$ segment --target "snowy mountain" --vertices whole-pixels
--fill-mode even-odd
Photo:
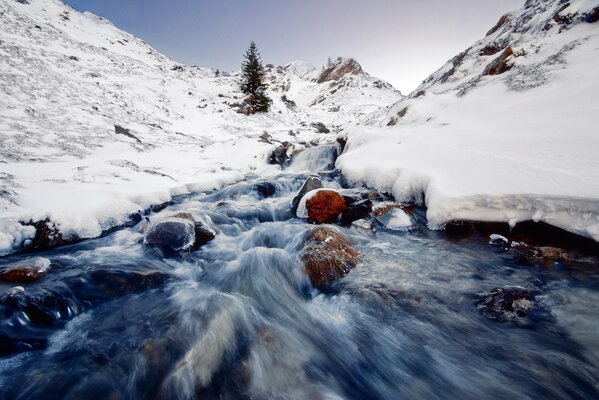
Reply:
[[[320,69],[297,61],[281,67],[270,66],[268,76],[273,109],[269,114],[248,116],[236,113],[243,98],[236,73],[216,75],[214,70],[179,64],[154,50],[143,41],[117,28],[108,21],[90,13],[81,13],[56,0],[0,0],[0,213],[0,255],[18,248],[31,238],[35,229],[18,222],[50,220],[65,237],[96,237],[104,230],[124,222],[129,214],[169,200],[173,195],[214,188],[241,179],[252,170],[279,167],[267,166],[265,160],[278,141],[293,140],[299,149],[306,144],[334,140],[333,132],[362,119],[370,112],[393,103],[403,96],[389,85],[360,71],[336,71],[334,79],[319,83]],[[258,140],[266,131],[271,139]]]
[[[512,225],[525,220],[543,221],[599,241],[599,133],[596,122],[599,107],[599,0],[560,1],[556,0],[527,0],[522,9],[504,15],[485,37],[452,59],[429,77],[409,96],[368,116],[363,126],[348,129],[342,134],[348,137],[347,150],[336,163],[348,178],[391,192],[399,199],[426,202],[429,225],[433,228],[443,227],[447,222],[459,220],[505,221]]]

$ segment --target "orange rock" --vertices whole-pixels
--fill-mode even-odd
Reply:
[[[346,207],[345,200],[340,194],[333,190],[320,190],[306,201],[306,207],[308,214],[308,219],[314,222],[319,223],[332,222],[336,220],[339,215]]]

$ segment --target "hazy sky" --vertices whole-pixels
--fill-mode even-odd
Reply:
[[[346,56],[356,58],[370,74],[387,80],[405,93],[412,91],[420,82],[449,59],[483,36],[495,23],[503,13],[520,7],[525,0],[267,0],[65,0],[79,10],[88,10],[111,20],[119,27],[143,39],[159,51],[180,62],[229,70],[238,69],[244,52],[251,39],[256,42],[265,63],[283,64],[293,60],[302,60],[318,65],[325,63],[328,57]]]

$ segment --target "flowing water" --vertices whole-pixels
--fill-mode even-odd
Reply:
[[[329,148],[304,153],[288,170],[266,179],[276,187],[275,195],[264,199],[255,189],[266,177],[254,177],[217,191],[189,196],[149,217],[155,219],[185,210],[200,216],[219,232],[215,239],[195,252],[171,254],[143,245],[144,222],[99,238],[37,254],[52,261],[51,272],[38,281],[17,287],[0,285],[0,399],[134,399],[138,398],[183,399],[362,399],[599,398],[599,269],[594,264],[578,268],[565,265],[525,265],[515,262],[513,254],[476,240],[455,240],[421,226],[394,232],[374,223],[374,231],[358,227],[337,227],[362,254],[358,266],[323,292],[313,288],[304,273],[299,255],[311,225],[292,216],[288,204],[307,176],[306,170],[329,168],[334,152]],[[536,311],[503,323],[488,319],[476,308],[477,295],[508,286],[523,286],[536,294]],[[340,176],[332,171],[320,174],[326,186],[340,187]],[[2,265],[32,256],[18,255],[0,259]]]

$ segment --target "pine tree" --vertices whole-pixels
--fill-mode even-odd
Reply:
[[[245,55],[245,59],[242,65],[242,69],[241,90],[246,94],[251,95],[251,103],[250,105],[255,112],[267,112],[272,101],[266,94],[266,90],[267,86],[264,82],[265,73],[263,65],[260,58],[260,55],[254,42],[252,41]]]

